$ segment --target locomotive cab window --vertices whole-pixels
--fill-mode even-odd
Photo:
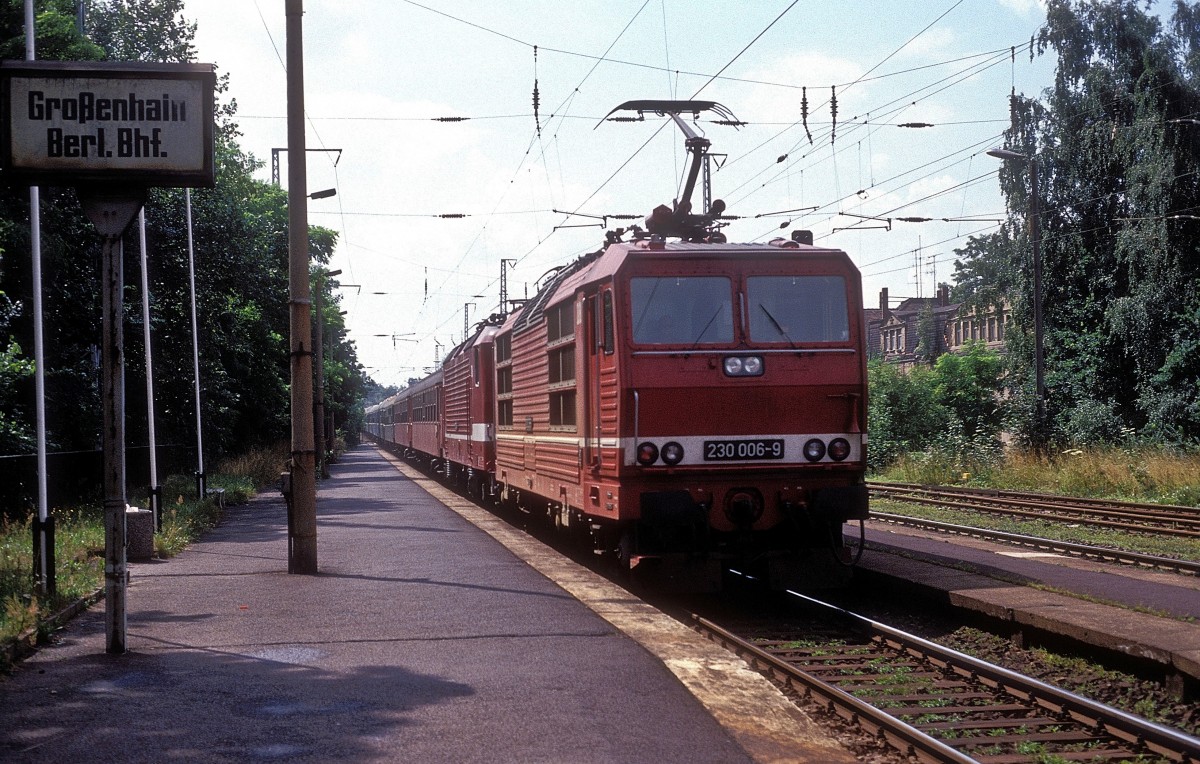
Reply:
[[[630,284],[631,317],[634,342],[638,344],[675,344],[692,346],[704,344],[729,343],[733,341],[733,308],[731,284],[729,278],[718,276],[669,276],[665,277],[633,277]]]
[[[756,276],[747,278],[749,329],[751,341],[762,343],[818,343],[845,342],[850,339],[848,309],[845,280],[840,276]]]

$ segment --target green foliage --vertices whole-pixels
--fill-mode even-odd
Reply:
[[[193,41],[197,25],[187,23],[182,17],[184,0],[91,0],[87,20],[89,36],[106,51],[112,60],[122,61],[169,62],[183,63],[194,60],[195,50]]]
[[[936,333],[936,324],[933,312],[932,304],[927,302],[922,307],[917,318],[917,327],[918,343],[914,351],[915,357],[922,362],[929,363],[935,359],[939,350]]]
[[[961,425],[964,435],[970,439],[980,435],[991,439],[1000,431],[1004,416],[1004,410],[999,397],[1002,384],[1003,361],[997,353],[988,350],[983,342],[971,341],[966,344],[961,352],[944,354],[936,361],[934,369],[934,399],[949,411]]]
[[[1031,242],[1025,218],[1033,198],[1040,200],[1047,409],[1054,437],[1068,442],[1110,442],[1116,433],[1132,428],[1145,439],[1171,443],[1196,443],[1200,435],[1200,261],[1193,255],[1198,223],[1191,214],[1200,204],[1200,128],[1192,121],[1200,109],[1200,4],[1175,2],[1169,29],[1138,0],[1049,0],[1046,23],[1037,36],[1038,53],[1053,52],[1059,60],[1054,84],[1040,100],[1014,96],[1007,145],[1036,159],[1040,182],[1034,197],[1031,167],[1006,161],[1000,176],[1013,218],[997,235],[976,240],[960,251],[959,293],[979,293],[990,280],[1011,298],[1017,330],[1007,337],[1014,364],[1010,378],[1022,409],[1032,412],[1032,325]]]
[[[927,448],[944,429],[950,414],[936,399],[931,371],[919,366],[907,374],[895,366],[878,360],[868,362],[868,431],[870,435],[869,466],[877,471],[904,453]]]
[[[237,145],[236,103],[216,104],[216,187],[191,193],[204,444],[211,458],[286,438],[290,427],[287,196],[281,189],[254,179],[261,164]],[[92,450],[99,441],[99,274],[96,265],[101,243],[70,189],[43,188],[41,198],[47,413],[50,447],[55,450]],[[184,192],[158,188],[150,193],[146,214],[157,435],[160,443],[193,443],[195,423],[188,234]],[[78,35],[75,0],[38,0],[38,57],[179,62],[193,59],[195,26],[184,19],[182,0],[91,0],[86,6],[88,40]],[[29,450],[34,388],[21,350],[32,347],[29,198],[26,190],[0,187],[0,275],[0,454]],[[329,332],[325,371],[330,383],[326,400],[339,426],[357,429],[364,379],[353,345],[347,342],[336,296],[327,291],[324,312]],[[145,363],[142,333],[139,247],[135,234],[125,241],[126,374],[136,373]],[[0,49],[6,57],[24,58],[23,2],[0,0]],[[129,394],[127,398],[127,441],[145,442],[148,419],[144,395]],[[338,242],[334,230],[310,228],[312,261],[327,263]],[[218,79],[218,102],[228,80]]]
[[[88,61],[101,60],[105,57],[103,49],[78,33],[77,25],[76,0],[42,0],[35,5],[36,51],[37,59]],[[0,59],[26,59],[24,0],[4,0],[0,5]]]
[[[27,452],[35,446],[32,429],[20,414],[17,401],[11,399],[11,391],[15,389],[18,381],[33,375],[34,367],[32,361],[21,357],[21,346],[10,339],[7,347],[0,346],[0,403],[5,404],[0,410],[0,453],[12,453]]]
[[[974,470],[997,459],[1000,453],[998,435],[1006,419],[1006,410],[1001,397],[1004,361],[981,342],[969,342],[961,354],[943,354],[932,368],[915,367],[906,372],[893,365],[876,360],[868,362],[868,431],[870,435],[869,468],[879,471],[907,454],[925,469],[933,469],[954,478],[961,472]]]

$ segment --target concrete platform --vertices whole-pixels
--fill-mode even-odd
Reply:
[[[878,576],[945,601],[951,605],[1004,621],[1016,628],[1063,637],[1161,667],[1166,679],[1194,693],[1200,682],[1200,580],[1190,576],[1145,570],[1048,553],[1035,553],[1002,544],[875,524],[867,532],[868,547],[860,563],[860,577]]]
[[[285,507],[278,495],[263,495],[247,506],[231,508],[223,525],[175,559],[132,565],[128,604],[128,654],[105,655],[103,604],[96,605],[0,682],[0,761],[302,761],[531,762],[851,762],[855,760],[747,665],[605,581],[554,554],[420,475],[403,476],[394,463],[370,447],[347,453],[322,486],[318,507],[318,575],[287,575]]]

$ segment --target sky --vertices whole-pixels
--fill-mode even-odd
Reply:
[[[384,386],[424,375],[478,321],[500,310],[500,274],[506,260],[509,297],[531,296],[546,273],[602,246],[604,229],[635,223],[678,196],[687,167],[682,133],[669,121],[648,113],[642,122],[604,121],[611,109],[631,99],[716,100],[745,125],[722,125],[707,111],[692,126],[713,143],[712,196],[727,202],[729,242],[762,242],[800,228],[812,230],[817,244],[845,249],[863,273],[864,305],[875,308],[885,287],[893,308],[902,297],[934,296],[937,283],[952,281],[954,253],[971,235],[993,231],[1006,213],[996,178],[1001,163],[984,152],[1001,144],[1012,92],[1035,97],[1053,82],[1053,55],[1030,57],[1029,45],[1045,16],[1037,0],[956,0],[828,2],[821,0],[594,0],[304,0],[303,32],[308,192],[336,188],[337,196],[309,201],[309,222],[337,231],[340,241],[328,268],[341,270],[339,291],[350,337],[367,374]],[[264,163],[257,176],[270,182],[273,150],[287,147],[284,0],[185,0],[184,17],[196,25],[197,59],[228,75],[244,149]],[[281,184],[287,186],[289,155],[279,151]]]

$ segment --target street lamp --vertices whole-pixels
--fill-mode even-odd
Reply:
[[[316,339],[314,343],[316,353],[315,372],[314,436],[317,465],[322,478],[329,478],[326,440],[324,436],[325,424],[325,402],[323,356],[323,326],[324,322],[322,300],[325,282],[329,279],[339,275],[343,272],[339,269],[320,273],[314,299],[316,314]]]
[[[382,337],[386,338],[389,337],[392,339],[394,347],[397,341],[402,341],[418,343],[419,340],[410,338],[414,333],[407,333],[401,334],[394,333],[390,334],[373,334],[372,337]]]
[[[1043,341],[1042,297],[1042,267],[1040,247],[1040,217],[1038,165],[1036,156],[999,148],[986,151],[988,155],[999,159],[1022,162],[1028,165],[1031,188],[1028,213],[1033,264],[1033,304],[1035,347],[1034,354],[1035,388],[1035,418],[1032,436],[1035,448],[1040,451],[1044,445],[1045,399]]]

